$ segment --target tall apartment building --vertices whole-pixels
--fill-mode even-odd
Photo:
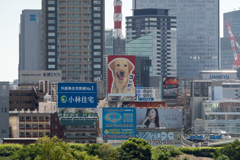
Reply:
[[[226,27],[224,26],[227,24],[227,20],[226,22],[227,19],[231,28],[232,33],[235,37],[239,44],[240,42],[240,29],[239,31],[240,25],[240,20],[239,18],[240,14],[240,10],[238,10],[236,11],[228,12],[223,14],[223,32],[224,36],[225,37],[221,38],[221,45],[220,62],[220,66],[219,66],[221,70],[225,70],[232,69],[232,65],[233,65],[235,60],[234,59],[233,52],[230,40],[228,31]],[[240,54],[240,52],[236,46],[236,50],[237,54]]]
[[[113,29],[106,29],[105,32],[105,54],[103,55],[113,55]]]
[[[150,76],[175,77],[177,76],[177,62],[176,57],[177,59],[176,46],[176,17],[168,15],[168,9],[134,9],[133,12],[133,16],[129,17],[126,17],[126,55],[133,55],[137,56],[148,57],[151,61],[151,65],[149,70]]]
[[[20,15],[20,20],[19,47],[19,59],[18,74],[20,78],[20,71],[23,70],[41,70],[41,17],[41,10],[23,10],[21,16]]]
[[[204,70],[214,70],[218,69],[219,45],[219,0],[193,0],[189,1],[183,0],[171,0],[167,1],[159,0],[132,0],[133,4],[133,9],[156,8],[164,8],[169,9],[169,16],[177,16],[177,71],[178,77],[198,77],[198,72]]]
[[[9,136],[9,82],[0,82],[0,138],[8,138]]]
[[[62,70],[62,80],[68,82],[78,82],[93,81],[103,74],[102,65],[103,67],[103,56],[105,48],[104,45],[104,35],[105,23],[104,21],[105,17],[104,12],[105,0],[42,0],[42,38],[43,36],[42,45],[42,70]]]

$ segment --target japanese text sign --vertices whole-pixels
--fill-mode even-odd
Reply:
[[[130,128],[126,129],[103,129],[103,139],[106,140],[126,140],[130,138],[135,138],[136,136],[136,129]]]
[[[103,108],[103,128],[136,128],[136,109],[134,108]]]
[[[96,83],[58,83],[58,108],[96,108],[97,104],[97,87]]]

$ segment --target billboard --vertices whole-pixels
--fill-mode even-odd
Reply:
[[[102,114],[103,122],[103,128],[136,128],[136,108],[103,108]]]
[[[136,136],[136,129],[134,128],[120,129],[122,128],[113,128],[111,129],[103,129],[103,140],[126,140],[130,138],[135,138]]]
[[[147,109],[136,109],[136,122],[137,128],[158,128],[162,129],[173,128],[181,128],[182,126],[182,109],[173,109],[175,108],[169,109],[154,108],[151,108]]]
[[[150,102],[142,101],[144,102],[140,102],[132,101],[134,102],[129,102],[129,106],[131,107],[135,107],[138,108],[136,107],[143,108],[145,107],[146,108],[165,108],[165,102],[164,101],[158,102],[160,101],[155,102],[157,101]]]
[[[135,56],[123,56],[109,55],[108,58],[108,96],[135,96]]]
[[[137,132],[136,137],[136,138],[140,138],[145,140],[149,142],[152,145],[156,144],[161,145],[170,144],[174,144],[174,133],[172,132]]]
[[[96,108],[97,106],[97,87],[96,83],[58,83],[58,108]]]
[[[21,71],[20,72],[20,81],[21,85],[23,83],[39,83],[39,80],[49,80],[49,82],[61,82],[62,76],[62,71],[60,70],[49,71],[47,70],[23,70]]]
[[[172,98],[175,99],[178,95],[178,78],[174,77],[165,77],[164,79],[163,77],[162,90],[163,93],[162,94],[163,99],[167,98],[166,99]]]

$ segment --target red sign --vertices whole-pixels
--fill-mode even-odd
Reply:
[[[109,55],[108,58],[108,95],[111,96],[135,96],[135,56],[123,56],[119,55],[119,56],[114,55]]]
[[[161,101],[163,102],[129,102],[129,107],[133,107],[137,108],[137,107],[141,108],[145,108],[143,107],[148,108],[159,108],[160,107],[165,108],[165,102]]]
[[[114,29],[122,29],[122,25],[121,21],[114,21]]]

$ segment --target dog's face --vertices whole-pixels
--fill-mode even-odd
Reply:
[[[132,63],[129,60],[122,58],[118,59],[117,59],[113,61],[109,64],[109,66],[111,69],[113,73],[115,78],[121,82],[121,81],[125,81],[128,77],[129,75],[132,71],[134,67]]]

